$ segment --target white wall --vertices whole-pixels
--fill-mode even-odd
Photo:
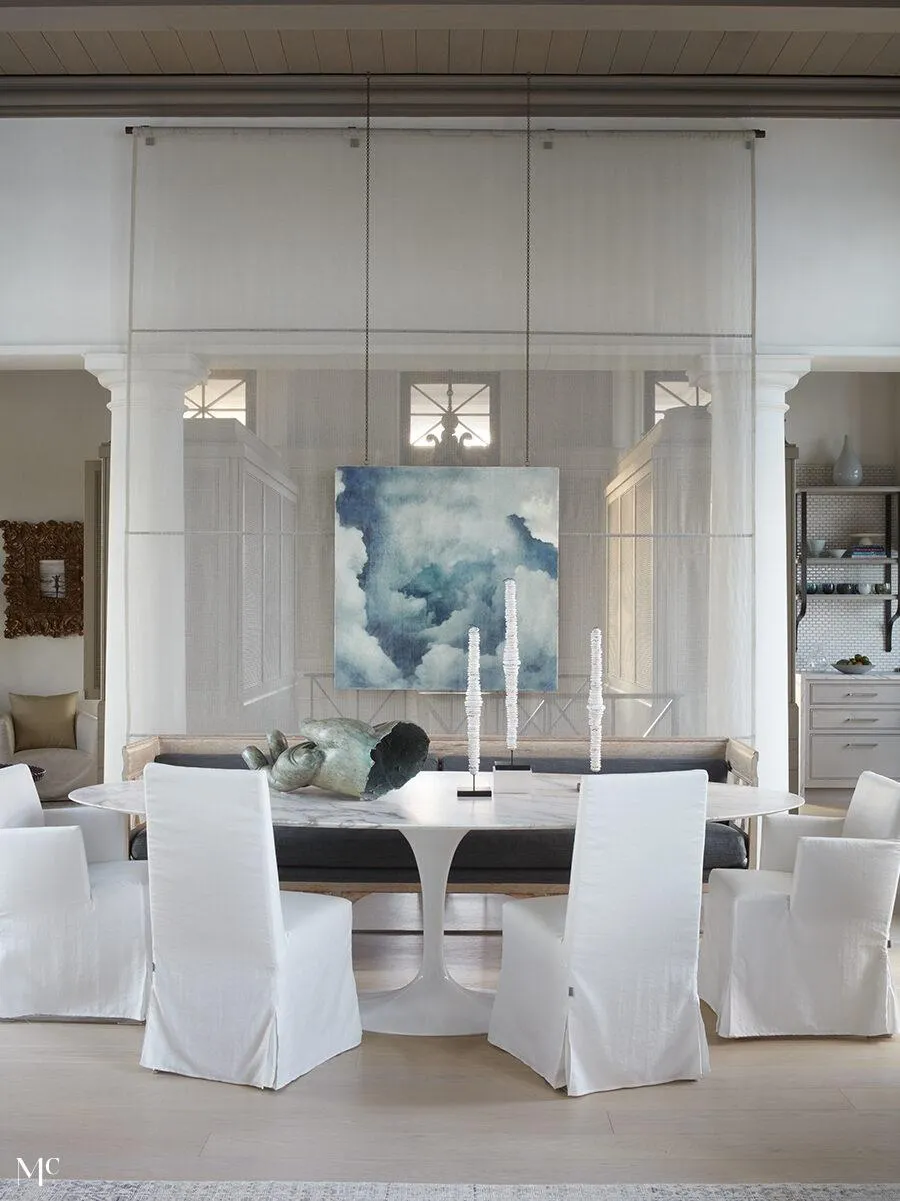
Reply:
[[[767,137],[757,143],[757,335],[760,352],[900,348],[900,121],[766,120]],[[0,121],[0,259],[9,285],[0,290],[0,349],[78,345],[83,349],[122,345],[126,332],[128,244],[132,142],[124,132],[125,119],[45,119]],[[445,141],[434,139],[438,163]]]
[[[108,394],[87,372],[53,372],[0,372],[0,517],[11,520],[36,521],[52,519],[70,521],[83,519],[83,462],[96,457],[99,444],[109,438]],[[51,693],[81,690],[83,682],[83,638],[73,636],[62,638],[36,637],[0,638],[0,707],[6,708],[9,690],[30,693]],[[0,589],[0,631],[5,620],[5,600]]]
[[[806,353],[817,348],[897,348],[900,343],[900,147],[900,121],[764,121],[768,136],[757,143],[757,341],[761,353],[776,353],[793,349]]]
[[[123,120],[40,120],[0,121],[0,258],[4,281],[0,291],[0,344],[15,347],[100,347],[124,342],[127,326],[127,278],[130,205],[131,138],[125,135]]]
[[[900,376],[886,373],[848,373],[814,372],[804,377],[787,397],[789,409],[786,419],[786,438],[798,446],[800,461],[804,463],[832,463],[841,451],[844,435],[849,435],[851,443],[864,465],[893,464],[897,462],[898,408],[900,401]]]

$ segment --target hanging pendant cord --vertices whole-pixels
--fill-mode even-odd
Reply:
[[[370,140],[371,126],[371,77],[367,74],[366,79],[365,175],[365,281],[364,285],[365,327],[364,372],[364,464],[369,465],[370,417],[370,250],[371,182]]]
[[[531,144],[532,140],[531,119],[531,79],[529,74],[526,78],[526,144],[525,199],[525,363],[524,416],[524,466],[530,466],[530,331],[531,287]]]

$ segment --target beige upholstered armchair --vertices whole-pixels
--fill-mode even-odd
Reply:
[[[41,801],[66,800],[72,789],[96,783],[98,778],[98,733],[97,702],[78,700],[71,694],[55,697],[31,697],[10,694],[10,712],[0,712],[0,764],[24,763],[44,769],[44,776],[35,782]],[[67,730],[74,726],[71,737],[55,737],[50,733],[47,740],[52,745],[40,746],[40,732],[44,719],[48,719],[47,728],[62,725]],[[75,745],[58,745],[67,740]],[[38,721],[34,720],[34,710],[38,710]],[[27,712],[27,722],[21,716]]]

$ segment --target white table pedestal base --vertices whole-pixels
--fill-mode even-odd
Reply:
[[[457,828],[422,827],[401,829],[414,851],[421,881],[423,920],[422,964],[416,977],[409,984],[394,990],[361,992],[359,998],[363,1030],[371,1032],[413,1035],[460,1035],[486,1033],[494,997],[492,992],[464,988],[448,974],[444,954],[444,911],[449,870],[455,850],[468,830]]]
[[[360,992],[359,1001],[363,1030],[370,1032],[411,1035],[454,1035],[483,1034],[487,1032],[494,996],[493,992],[465,988],[447,974],[442,978],[428,978],[421,974],[405,986],[393,990]]]

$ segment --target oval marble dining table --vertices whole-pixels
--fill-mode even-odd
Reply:
[[[422,963],[414,980],[399,989],[360,992],[363,1029],[374,1032],[419,1035],[460,1035],[486,1032],[494,993],[463,987],[448,973],[444,953],[444,910],[449,869],[456,849],[467,832],[478,829],[572,829],[577,817],[579,776],[517,772],[514,782],[505,774],[490,797],[470,798],[457,796],[457,790],[471,787],[472,776],[457,772],[422,772],[401,788],[372,801],[343,798],[312,789],[292,794],[270,791],[272,823],[285,826],[360,829],[394,829],[400,831],[411,845],[420,875],[423,917]],[[789,792],[738,785],[711,783],[708,787],[707,818],[714,820],[752,819],[800,806],[803,799]],[[133,814],[145,814],[142,780],[110,783],[76,789],[69,796],[77,803]],[[492,775],[478,775],[477,788],[491,788]]]

